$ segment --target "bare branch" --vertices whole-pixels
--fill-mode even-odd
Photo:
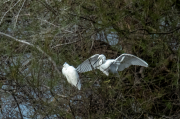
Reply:
[[[59,44],[53,47],[51,48],[53,48],[64,45],[72,44],[77,42],[81,40],[76,40],[78,41],[74,41],[69,43]]]
[[[18,102],[15,96],[14,95],[13,93],[12,95],[18,107],[20,113],[21,119],[23,119],[23,115],[22,115],[20,107]]]
[[[52,23],[47,21],[48,20],[44,20],[40,18],[36,18],[38,19],[51,25],[55,27],[61,27],[59,26],[58,26]]]
[[[0,24],[0,26],[6,14],[13,8],[18,4],[16,3],[18,3],[22,0],[18,0],[14,5],[15,6],[13,6],[8,10],[6,12],[1,19]]]
[[[48,61],[49,59],[50,63],[51,61],[55,69],[58,73],[59,74],[61,75],[60,71],[58,69],[56,64],[49,55],[44,52],[39,46],[36,46],[30,43],[23,40],[16,39],[16,38],[2,32],[0,32],[0,34],[8,37],[15,40],[16,41],[27,45],[31,46],[35,48],[47,57],[48,57]]]
[[[22,6],[23,7],[26,0],[23,1],[25,2],[23,2],[21,7],[17,15],[16,17],[15,15],[15,20],[14,27],[15,29],[16,25],[20,11],[22,10]]]

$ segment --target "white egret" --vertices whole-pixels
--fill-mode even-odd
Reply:
[[[120,71],[124,70],[124,69],[129,67],[131,65],[137,65],[141,66],[148,67],[148,64],[143,60],[133,55],[129,54],[123,54],[118,57],[115,59],[107,59],[107,61],[105,55],[101,54],[102,55],[96,54],[92,56],[86,60],[75,69],[80,73],[86,72],[90,71],[94,69],[98,69],[108,76],[109,76],[109,71],[113,73],[113,74],[117,74],[118,76],[118,71]]]
[[[72,85],[76,87],[80,90],[81,88],[81,83],[79,77],[79,76],[76,69],[72,66],[71,66],[67,63],[65,62],[63,65],[62,72],[65,77],[66,77],[68,82]]]

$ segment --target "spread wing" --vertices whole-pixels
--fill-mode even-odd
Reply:
[[[130,66],[131,65],[137,65],[141,66],[148,67],[148,64],[143,60],[138,57],[135,56],[130,54],[123,54],[121,55],[115,59],[115,64],[119,66],[118,67],[117,71],[121,71]]]
[[[96,54],[87,59],[76,68],[76,70],[80,73],[87,72],[97,68],[98,64],[98,60],[97,62],[99,55],[100,54]]]

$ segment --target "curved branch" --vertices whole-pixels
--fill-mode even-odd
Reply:
[[[3,35],[15,40],[16,41],[27,45],[31,46],[35,48],[47,57],[48,57],[48,61],[49,59],[50,63],[51,61],[55,69],[58,73],[59,74],[61,75],[60,71],[58,69],[56,64],[49,55],[44,52],[39,46],[36,46],[26,41],[17,39],[17,38],[11,36],[2,32],[0,32],[0,35]]]

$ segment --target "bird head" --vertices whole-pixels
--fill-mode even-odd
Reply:
[[[98,61],[98,65],[101,65],[106,59],[105,55],[101,54],[102,55],[98,55],[100,56],[98,57],[96,62],[94,63],[95,65]]]
[[[63,65],[63,67],[69,66],[69,64],[65,62]]]
[[[101,54],[100,56],[99,54],[98,60],[102,60],[103,63],[106,59],[105,55]]]

